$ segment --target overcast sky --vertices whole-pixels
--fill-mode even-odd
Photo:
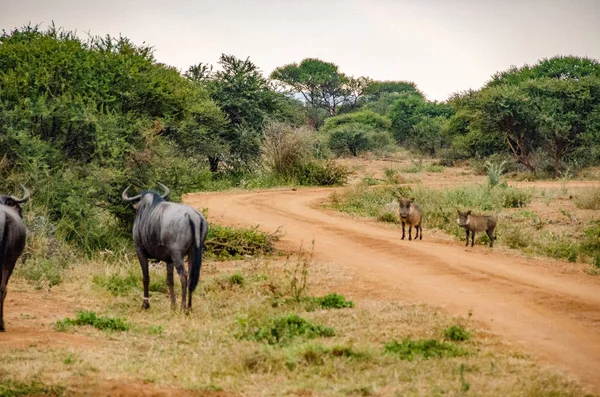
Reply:
[[[345,74],[383,80],[413,80],[429,99],[443,100],[456,91],[481,87],[495,71],[534,62],[541,58],[568,54],[600,58],[600,0],[374,0],[370,1],[346,0],[247,0],[181,0],[159,1],[123,0],[0,0],[0,28],[8,30],[18,26],[40,23],[44,28],[53,21],[56,25],[83,33],[121,35],[128,37],[138,44],[144,42],[155,47],[155,56],[160,61],[185,71],[192,64],[200,62],[216,63],[222,52],[242,58],[249,56],[267,75],[277,66],[313,57],[336,63]]]

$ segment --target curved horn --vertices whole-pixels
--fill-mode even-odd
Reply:
[[[29,191],[24,185],[20,184],[24,192],[23,198],[19,199],[13,196],[10,196],[11,200],[18,204],[24,203],[29,200],[30,196],[30,192]]]
[[[130,184],[123,192],[122,195],[122,199],[127,202],[130,202],[138,200],[141,198],[141,195],[139,195],[132,197],[131,198],[127,196],[127,192],[131,186]]]
[[[170,189],[166,186],[163,184],[159,182],[156,183],[164,190],[164,194],[160,197],[165,200],[168,198],[168,197],[170,193]]]

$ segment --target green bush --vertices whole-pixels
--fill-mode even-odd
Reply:
[[[468,352],[460,347],[450,343],[442,342],[435,340],[428,340],[422,339],[416,340],[404,339],[400,342],[394,339],[390,342],[384,344],[384,349],[385,353],[394,355],[402,360],[406,360],[411,361],[418,357],[422,357],[424,359],[454,357],[464,356],[468,354]]]
[[[345,167],[332,161],[323,162],[321,161],[313,160],[302,165],[295,170],[295,175],[299,184],[309,186],[329,186],[344,185],[347,181],[347,179],[351,172]]]
[[[14,397],[37,396],[65,396],[65,386],[48,386],[39,381],[35,380],[28,382],[21,382],[9,379],[2,379],[0,382],[0,397]]]
[[[95,312],[87,311],[79,311],[74,319],[68,318],[63,319],[56,322],[55,326],[55,330],[64,332],[69,328],[76,326],[89,325],[100,330],[117,331],[127,331],[130,329],[130,325],[126,323],[124,319],[108,317],[98,317]]]
[[[369,110],[365,110],[363,111],[354,112],[332,117],[326,119],[321,131],[325,132],[329,132],[341,126],[352,124],[357,124],[365,126],[372,130],[389,130],[391,126],[391,121],[386,117]]]
[[[331,293],[323,297],[315,298],[315,302],[323,309],[332,309],[353,308],[355,304],[351,301],[347,301],[344,296],[336,293]]]
[[[443,334],[446,339],[456,342],[468,340],[471,336],[469,332],[465,329],[463,325],[454,325],[444,330]]]
[[[253,330],[247,329],[242,333],[242,338],[264,342],[274,345],[288,344],[296,338],[311,339],[318,337],[331,337],[336,334],[333,328],[313,324],[306,320],[295,314],[289,314],[289,315],[272,319],[268,324]]]
[[[278,241],[280,236],[277,232],[271,234],[259,231],[258,227],[252,228],[236,228],[214,224],[211,224],[207,238],[205,242],[205,253],[207,257],[214,258],[222,260],[237,259],[247,256],[265,255],[275,252],[275,248],[274,244]]]

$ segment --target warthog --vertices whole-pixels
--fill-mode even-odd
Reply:
[[[13,271],[16,262],[24,250],[26,239],[26,229],[22,219],[22,211],[20,204],[24,203],[30,198],[30,193],[25,187],[21,185],[24,191],[24,196],[20,199],[13,196],[0,195],[0,332],[6,331],[3,316],[3,309],[4,303],[7,293],[7,285]]]
[[[409,236],[408,241],[412,240],[412,227],[415,226],[416,232],[415,239],[420,238],[422,241],[422,223],[423,213],[419,205],[414,203],[414,198],[408,199],[403,199],[398,196],[399,206],[400,220],[402,224],[402,239],[406,238],[405,237],[405,224],[409,224]]]
[[[474,237],[476,232],[486,231],[487,234],[490,239],[490,247],[492,247],[495,239],[494,232],[496,225],[496,219],[490,216],[478,215],[471,215],[471,211],[462,212],[457,209],[458,215],[458,219],[457,219],[459,226],[465,229],[466,233],[466,247],[469,243],[469,234],[471,231],[471,245],[473,248],[474,242]]]
[[[166,262],[167,272],[167,284],[169,289],[172,309],[176,304],[173,275],[175,269],[179,275],[182,287],[181,309],[186,312],[192,307],[192,295],[198,283],[201,269],[203,247],[208,231],[208,224],[204,217],[192,207],[182,204],[167,202],[170,191],[165,185],[158,183],[165,192],[161,195],[154,191],[144,191],[133,197],[128,197],[127,192],[131,186],[127,187],[122,194],[123,201],[134,202],[137,212],[133,227],[133,236],[139,261],[142,269],[144,293],[143,309],[149,308],[149,278],[148,259],[155,259]],[[184,258],[187,254],[189,264],[189,277],[184,265]],[[186,305],[186,294],[189,289],[189,294]]]

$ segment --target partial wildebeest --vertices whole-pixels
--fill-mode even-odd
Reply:
[[[26,239],[26,229],[22,219],[22,211],[20,204],[24,203],[29,199],[30,195],[29,191],[22,185],[24,192],[23,198],[19,199],[13,196],[0,195],[0,300],[0,332],[5,331],[5,327],[3,315],[4,303],[7,293],[7,285],[14,268],[16,262],[24,250]]]
[[[495,239],[494,232],[496,225],[496,221],[492,216],[476,215],[471,215],[471,211],[462,212],[457,209],[458,215],[458,219],[457,219],[459,226],[465,229],[466,233],[466,247],[469,243],[469,233],[471,233],[471,245],[473,248],[474,242],[474,237],[476,232],[486,231],[487,234],[490,240],[490,247],[492,247]]]
[[[398,196],[399,206],[400,220],[402,224],[402,239],[406,238],[405,237],[405,224],[409,224],[409,241],[412,240],[412,227],[415,226],[416,232],[415,239],[422,239],[422,223],[423,213],[419,205],[414,203],[414,198],[408,199],[403,199]]]
[[[149,309],[149,279],[148,258],[166,262],[167,272],[167,284],[169,288],[172,309],[176,308],[176,301],[173,282],[173,268],[177,270],[182,286],[182,295],[181,310],[186,311],[192,308],[192,294],[198,284],[201,268],[203,247],[208,231],[208,224],[204,217],[198,211],[187,205],[167,202],[170,191],[165,185],[158,183],[165,192],[162,196],[154,191],[144,191],[134,197],[128,197],[127,192],[131,186],[127,187],[122,194],[123,201],[133,202],[137,212],[133,227],[133,236],[139,261],[142,269],[143,277],[144,297],[142,308]],[[184,259],[188,255],[189,271],[189,279],[185,268]],[[186,294],[189,288],[189,293],[186,307]]]

